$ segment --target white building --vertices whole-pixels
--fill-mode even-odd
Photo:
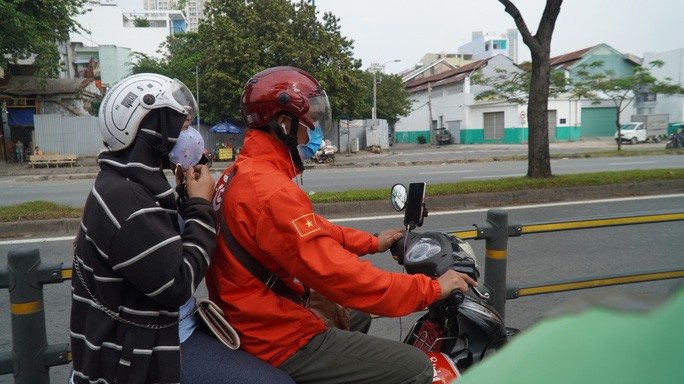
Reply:
[[[133,52],[139,52],[151,56],[161,58],[162,56],[157,52],[167,37],[176,33],[185,31],[187,27],[187,21],[182,12],[177,10],[153,11],[124,11],[118,7],[115,0],[92,0],[86,7],[88,11],[74,18],[87,31],[72,32],[70,36],[71,42],[81,43],[85,46],[111,45],[128,48]],[[149,21],[149,27],[137,27],[135,22],[140,19]]]
[[[451,133],[453,143],[510,142],[520,141],[525,132],[525,128],[519,121],[520,112],[525,108],[520,106],[498,103],[475,102],[475,95],[485,89],[482,85],[470,85],[470,74],[481,69],[483,76],[490,77],[495,76],[495,69],[499,68],[510,72],[521,71],[509,57],[502,55],[491,57],[428,77],[415,80],[405,84],[405,88],[410,94],[410,98],[413,102],[412,112],[406,117],[401,118],[395,125],[394,138],[395,142],[417,142],[419,136],[423,136],[429,143],[432,130],[446,127]]]
[[[190,31],[196,32],[198,29],[200,21],[205,19],[204,10],[206,0],[186,0],[184,9],[181,9],[186,17],[188,23],[187,30]],[[144,10],[178,10],[178,0],[144,0]]]
[[[477,60],[493,57],[500,54],[508,57],[512,59],[514,63],[517,63],[518,55],[518,31],[515,29],[509,29],[506,34],[497,34],[490,32],[484,33],[481,31],[472,32],[472,41],[458,48],[459,53],[472,56],[472,59]]]
[[[636,114],[668,114],[670,125],[684,123],[684,95],[649,95],[652,97],[646,98],[638,96],[636,100]],[[681,86],[684,86],[684,48],[658,53],[645,53],[642,65],[648,67],[649,63],[655,60],[664,61],[664,65],[660,68],[651,68],[650,71],[657,79]]]

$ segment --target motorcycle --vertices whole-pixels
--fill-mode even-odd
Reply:
[[[665,148],[667,149],[676,148],[682,148],[684,145],[684,132],[682,132],[677,134],[675,133],[671,134],[669,140],[666,144]]]
[[[329,140],[325,140],[325,141],[318,150],[312,159],[315,163],[320,164],[324,164],[329,163],[334,164],[335,160],[335,155],[336,147],[332,145]]]
[[[429,306],[426,314],[420,317],[411,329],[404,342],[420,349],[426,353],[433,364],[434,372],[433,383],[450,383],[464,371],[502,347],[518,330],[506,327],[503,320],[494,308],[487,303],[490,295],[471,286],[466,296],[457,290],[453,292],[446,298],[438,301]],[[393,186],[391,194],[391,201],[396,210],[400,211],[406,208],[404,224],[407,229],[403,238],[395,243],[390,249],[393,256],[409,274],[422,274],[434,277],[438,277],[450,269],[467,274],[476,281],[480,276],[479,266],[473,248],[462,239],[443,232],[411,232],[417,226],[422,226],[423,219],[428,213],[424,201],[425,183],[410,183],[407,199],[406,187],[401,184]]]

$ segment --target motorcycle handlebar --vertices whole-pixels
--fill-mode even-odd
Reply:
[[[449,296],[453,302],[459,305],[464,301],[465,297],[465,296],[460,290],[456,289],[451,292]]]

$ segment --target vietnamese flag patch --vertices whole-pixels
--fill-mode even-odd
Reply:
[[[292,221],[292,223],[298,232],[301,238],[308,235],[321,229],[317,222],[316,222],[314,213],[310,213],[302,216]]]

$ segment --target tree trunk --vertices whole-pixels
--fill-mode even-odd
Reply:
[[[529,131],[528,154],[528,171],[527,176],[533,178],[548,178],[552,176],[550,162],[548,127],[548,104],[550,73],[550,45],[554,28],[560,9],[563,0],[546,0],[546,5],[539,23],[537,33],[532,35],[517,7],[509,0],[498,0],[505,6],[505,10],[514,20],[523,38],[523,42],[527,45],[530,50],[532,59],[532,69],[529,96],[528,113]]]
[[[617,139],[617,150],[620,151],[621,151],[621,146],[622,142],[621,135],[620,114],[619,109],[618,110],[618,116],[616,120],[617,134],[618,134]]]
[[[532,51],[532,70],[534,75],[531,78],[528,110],[529,132],[528,155],[528,171],[527,176],[533,178],[547,178],[552,176],[550,164],[550,158],[548,130],[548,104],[550,71],[549,62],[549,51],[541,54]]]

